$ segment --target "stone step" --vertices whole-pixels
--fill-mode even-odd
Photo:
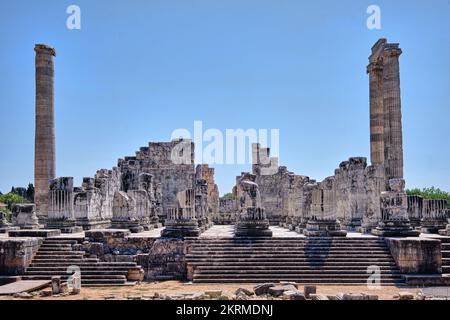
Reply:
[[[344,263],[340,262],[333,262],[313,263],[302,261],[304,262],[284,262],[280,265],[279,263],[275,262],[262,262],[257,264],[262,268],[275,268],[279,267],[281,270],[281,266],[288,268],[300,268],[304,267],[315,268],[354,268],[358,269],[358,268],[366,270],[369,267],[374,265],[381,268],[398,268],[394,262],[382,262],[375,264],[368,262],[348,262]],[[190,263],[188,264],[197,268],[204,267],[212,267],[232,269],[246,268],[250,268],[256,264],[252,262],[245,262],[211,263],[203,263]]]
[[[236,248],[238,247],[222,248],[200,248],[196,247],[192,248],[190,252],[205,252],[209,253],[220,252],[252,252],[257,251],[280,252],[314,252],[318,251],[331,252],[384,252],[390,252],[388,248],[381,247],[379,248],[356,248],[334,247],[333,248],[327,247],[315,247],[311,248],[291,247],[276,248],[276,247],[271,248],[269,247],[258,248],[248,247]]]
[[[65,248],[69,250],[72,250],[72,244],[60,244],[58,243],[52,244],[45,243],[41,245],[39,249],[42,250],[45,248],[52,249]]]
[[[275,273],[279,271],[292,270],[315,270],[335,272],[354,272],[352,271],[366,272],[368,266],[365,265],[361,266],[351,266],[347,265],[341,266],[326,266],[318,265],[314,266],[309,264],[299,265],[292,264],[291,266],[281,265],[273,265],[261,266],[244,265],[236,266],[231,266],[227,265],[223,266],[219,265],[202,265],[196,266],[196,270],[201,271],[205,270],[212,271],[231,272],[252,270],[251,271],[259,270],[257,271],[274,271]],[[397,272],[399,271],[395,265],[394,266],[378,266],[381,272]]]
[[[442,258],[450,258],[450,251],[441,251],[442,255]]]
[[[126,279],[126,275],[106,275],[102,274],[86,275],[81,274],[81,278],[83,281],[83,277],[85,279]],[[43,278],[50,278],[54,276],[60,276],[62,280],[65,280],[71,276],[70,274],[63,273],[57,274],[59,273],[56,273],[52,274],[25,274],[25,277],[28,278],[33,277],[38,278],[42,277]]]
[[[88,278],[82,277],[81,279],[81,283],[83,287],[87,286],[96,285],[102,286],[107,285],[126,285],[127,281],[126,277],[120,278]],[[24,276],[23,279],[26,280],[51,280],[51,277],[47,276]],[[61,280],[65,280],[67,279],[63,279]]]
[[[43,255],[41,256],[37,256],[32,260],[35,261],[40,261],[44,260],[53,261],[67,261],[65,260],[72,261],[77,261],[84,260],[84,258],[83,256],[69,255],[64,256],[58,255]]]
[[[38,263],[43,264],[53,265],[62,264],[70,265],[75,264],[90,263],[94,263],[98,262],[98,259],[93,258],[81,259],[49,259],[43,258],[41,259],[35,258],[32,260],[32,264]]]
[[[194,268],[193,281],[203,283],[213,282],[231,283],[236,282],[240,283],[247,282],[257,283],[266,282],[291,281],[309,283],[346,284],[366,284],[370,276],[367,272],[369,266],[380,266],[382,284],[396,284],[404,281],[386,244],[381,238],[366,238],[296,238],[234,239],[201,239],[193,242],[190,252],[186,256],[186,260],[189,266]]]
[[[79,242],[76,240],[67,240],[51,238],[48,238],[44,240],[43,244],[69,244],[71,245],[76,244]]]
[[[82,277],[87,276],[91,277],[96,275],[103,276],[107,275],[108,276],[116,276],[121,275],[126,276],[128,272],[128,270],[124,271],[118,270],[94,270],[90,271],[82,269],[81,270],[81,275]],[[28,276],[29,275],[50,275],[48,276],[57,275],[68,275],[68,273],[63,270],[28,270],[24,273]]]
[[[443,256],[442,261],[442,265],[450,265],[450,258],[444,258]]]
[[[367,261],[361,262],[335,262],[331,261],[319,262],[297,261],[279,263],[277,262],[262,262],[258,263],[233,261],[234,262],[201,262],[187,263],[191,266],[197,268],[204,268],[213,267],[219,269],[228,269],[233,270],[241,268],[242,269],[248,269],[258,265],[262,269],[266,269],[270,268],[282,270],[283,268],[287,269],[296,268],[311,268],[316,269],[327,268],[334,269],[332,268],[349,269],[360,269],[367,270],[367,268],[375,266],[386,269],[392,268],[396,269],[397,267],[395,263],[390,261],[375,263]]]
[[[369,257],[365,256],[356,256],[352,257],[346,256],[339,257],[335,256],[331,257],[326,255],[319,256],[319,255],[310,256],[302,255],[257,255],[251,256],[247,255],[243,256],[232,255],[202,256],[196,256],[188,255],[185,259],[189,262],[204,262],[208,261],[227,262],[227,261],[231,262],[236,261],[243,262],[248,261],[257,262],[261,262],[268,261],[266,262],[289,261],[306,261],[310,262],[315,261],[325,261],[323,260],[338,262],[352,261],[357,262],[365,262],[363,261],[372,262],[387,262],[392,261],[392,257],[387,256],[383,255],[378,257],[378,256]]]
[[[366,237],[363,236],[359,237],[225,237],[203,238],[198,238],[186,237],[185,240],[190,241],[194,243],[205,242],[212,242],[225,241],[232,242],[245,241],[250,242],[263,241],[268,242],[299,241],[316,242],[320,241],[335,242],[343,242],[347,241],[351,242],[354,241],[367,242],[374,241],[383,242],[384,240],[378,237]]]
[[[238,279],[232,278],[220,278],[198,279],[193,280],[194,283],[259,283],[272,282],[276,283],[280,281],[294,282],[300,285],[303,284],[323,284],[339,286],[342,285],[367,285],[367,279],[353,279],[349,278],[345,279],[324,279],[316,278],[318,279],[311,278],[307,279],[301,278],[286,278],[280,279],[276,277],[270,278],[242,278]],[[398,285],[403,284],[403,281],[395,279],[380,279],[380,285]]]
[[[444,266],[443,264],[442,269],[442,273],[448,273],[446,274],[450,273],[450,266],[448,265]]]
[[[291,247],[296,246],[304,247],[331,246],[336,246],[359,247],[369,247],[374,246],[385,247],[387,243],[383,242],[373,242],[369,243],[361,242],[341,242],[343,243],[335,242],[329,242],[331,243],[323,242],[319,242],[315,243],[311,242],[298,242],[290,241],[288,242],[210,242],[204,242],[192,244],[193,247],[212,247],[216,246],[227,247],[236,247],[240,246],[245,247],[256,247],[260,246],[277,247],[287,246]]]
[[[85,252],[83,251],[76,251],[72,250],[62,251],[50,251],[38,250],[36,254],[37,255],[44,255],[48,254],[57,255],[66,255],[64,254],[73,255],[85,255]]]
[[[68,244],[51,245],[47,244],[44,244],[39,247],[39,250],[46,251],[53,251],[57,250],[58,251],[62,250],[71,251],[72,249],[72,245]]]
[[[135,267],[133,266],[129,267],[125,266],[99,266],[94,265],[90,266],[80,266],[80,270],[83,272],[93,272],[97,271],[102,272],[114,271],[121,272],[128,272],[129,269]],[[66,272],[67,268],[68,267],[61,267],[41,266],[31,266],[26,269],[27,272],[43,272],[47,271],[52,272]]]
[[[115,267],[113,266],[122,267],[136,267],[137,265],[136,263],[130,262],[98,262],[98,259],[92,259],[97,261],[94,262],[90,261],[91,262],[82,261],[76,264],[81,267],[86,267],[90,266],[94,267],[98,266],[101,267],[103,266],[108,267],[110,266]],[[72,263],[70,262],[37,262],[33,261],[30,267],[67,267],[72,265]]]
[[[292,250],[288,250],[270,251],[266,250],[230,251],[196,251],[192,251],[187,255],[192,256],[207,256],[211,255],[218,256],[243,256],[266,255],[282,256],[289,255],[296,255],[313,256],[317,255],[336,256],[386,256],[391,254],[385,251],[355,251],[351,252],[347,251],[334,251],[318,250],[314,251]]]
[[[268,270],[258,270],[257,272],[250,270],[231,271],[203,269],[201,270],[197,270],[193,273],[195,278],[206,277],[237,277],[246,276],[251,277],[258,276],[262,277],[267,276],[272,276],[276,275],[277,277],[291,275],[294,277],[307,277],[311,276],[318,277],[335,277],[339,278],[354,277],[363,277],[367,278],[370,276],[367,272],[360,270],[349,270],[345,271],[339,270],[304,269],[286,270],[278,270],[274,269]],[[399,271],[381,271],[380,275],[383,277],[401,276]]]
[[[363,244],[369,245],[376,244],[381,245],[386,244],[385,240],[375,239],[370,240],[356,239],[349,239],[345,240],[340,238],[335,238],[330,240],[322,239],[314,239],[312,238],[308,240],[304,238],[287,239],[285,238],[257,239],[245,239],[247,240],[232,238],[221,239],[209,238],[201,238],[196,241],[191,241],[187,240],[187,243],[194,245],[202,245],[206,244],[209,245],[238,244],[270,244],[268,245],[277,244],[292,244],[315,245],[319,245],[324,244],[328,245],[335,244],[342,244],[355,245],[353,244],[365,245]]]
[[[331,273],[279,273],[275,275],[268,273],[253,273],[249,272],[237,273],[210,273],[203,272],[199,273],[194,273],[194,279],[217,278],[233,278],[237,279],[242,278],[274,278],[274,277],[282,279],[287,277],[301,279],[311,279],[309,278],[318,279],[362,279],[366,280],[369,279],[369,275],[365,273],[351,273],[353,274]],[[399,279],[403,278],[399,274],[389,275],[383,274],[385,275],[381,275],[381,279]]]
[[[39,253],[40,252],[36,253],[34,257],[36,258],[51,257],[55,257],[55,259],[73,258],[77,259],[85,257],[85,255],[83,254],[78,254],[80,253],[74,254],[69,253],[61,254],[57,253],[59,252],[53,252]]]

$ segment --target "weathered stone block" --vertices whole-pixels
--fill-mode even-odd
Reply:
[[[5,275],[20,275],[24,273],[26,268],[31,264],[32,258],[39,248],[39,247],[43,240],[39,238],[0,238],[0,274]]]
[[[392,255],[401,273],[435,274],[437,273],[441,273],[442,269],[441,241],[435,239],[415,238],[390,238],[386,240]]]

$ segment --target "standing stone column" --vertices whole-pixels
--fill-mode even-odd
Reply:
[[[49,185],[51,180],[55,178],[55,144],[54,121],[54,69],[53,58],[55,55],[55,50],[47,45],[37,44],[35,47],[36,96],[35,105],[35,199],[36,209],[39,220],[44,221],[48,214]]]
[[[237,218],[234,236],[237,237],[272,237],[272,232],[269,228],[269,222],[264,209],[261,205],[261,196],[258,185],[255,182],[257,176],[249,173],[242,173],[241,177],[239,177],[237,186],[240,195],[238,199],[240,211]]]
[[[370,139],[371,161],[371,165],[382,165],[384,162],[384,134],[383,136],[384,128],[384,119],[382,86],[383,68],[382,63],[375,61],[370,63],[367,68],[367,72],[369,75],[370,103]]]
[[[166,238],[173,238],[196,237],[200,235],[201,231],[198,224],[198,220],[196,219],[195,206],[195,189],[187,189],[177,193],[177,207],[172,207],[166,208],[166,219],[164,225],[165,228],[161,231],[161,237]]]
[[[383,54],[383,103],[385,115],[385,128],[388,132],[385,136],[384,145],[389,148],[385,154],[385,162],[387,165],[387,175],[388,179],[403,179],[403,154],[401,108],[400,83],[399,58],[402,52],[398,44],[386,44]]]
[[[378,225],[378,227],[372,230],[372,234],[384,237],[396,237],[419,236],[419,231],[414,230],[411,225],[408,215],[408,209],[407,196],[404,190],[405,186],[405,181],[402,179],[389,179],[389,190],[382,192],[380,198],[381,220]]]

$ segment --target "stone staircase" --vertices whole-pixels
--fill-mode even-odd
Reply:
[[[450,237],[445,237],[447,238],[439,238],[440,241],[441,239],[441,244],[442,262],[442,273],[445,274],[450,274]]]
[[[21,277],[25,280],[42,280],[51,279],[52,276],[61,276],[62,281],[67,281],[67,279],[74,271],[68,273],[69,266],[79,266],[81,273],[81,282],[82,286],[100,286],[123,285],[131,285],[136,283],[127,281],[127,275],[130,269],[140,268],[136,263],[130,262],[101,262],[96,258],[85,258],[85,251],[75,251],[72,246],[78,243],[77,239],[63,238],[46,238],[33,258],[32,262],[25,272],[25,276]]]
[[[352,238],[283,238],[201,238],[196,240],[192,239],[192,247],[186,257],[192,280],[196,283],[253,283],[289,281],[305,284],[352,285],[365,285],[369,276],[367,272],[369,266],[379,266],[381,273],[381,285],[388,285],[402,284],[403,280],[386,244],[382,239],[370,237]]]

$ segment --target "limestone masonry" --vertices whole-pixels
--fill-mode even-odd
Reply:
[[[40,44],[36,45],[36,80],[35,195],[34,204],[17,204],[13,206],[11,223],[0,211],[0,233],[8,233],[0,238],[0,275],[22,275],[24,279],[39,280],[58,276],[68,280],[67,268],[76,265],[83,270],[82,285],[129,284],[144,280],[176,279],[212,283],[232,282],[291,281],[302,283],[353,284],[367,284],[368,270],[375,265],[380,268],[381,284],[413,283],[422,285],[450,283],[450,238],[448,201],[406,195],[403,167],[403,148],[399,58],[402,52],[398,44],[380,38],[372,48],[368,63],[370,120],[370,164],[365,157],[351,157],[341,162],[330,176],[321,181],[290,171],[270,155],[270,149],[257,143],[252,145],[252,165],[249,172],[241,172],[230,195],[221,198],[214,176],[215,169],[206,164],[195,164],[194,143],[186,138],[163,142],[151,142],[132,155],[118,159],[116,167],[96,171],[92,177],[84,177],[81,186],[75,186],[73,177],[56,177],[54,118],[54,48]]]

